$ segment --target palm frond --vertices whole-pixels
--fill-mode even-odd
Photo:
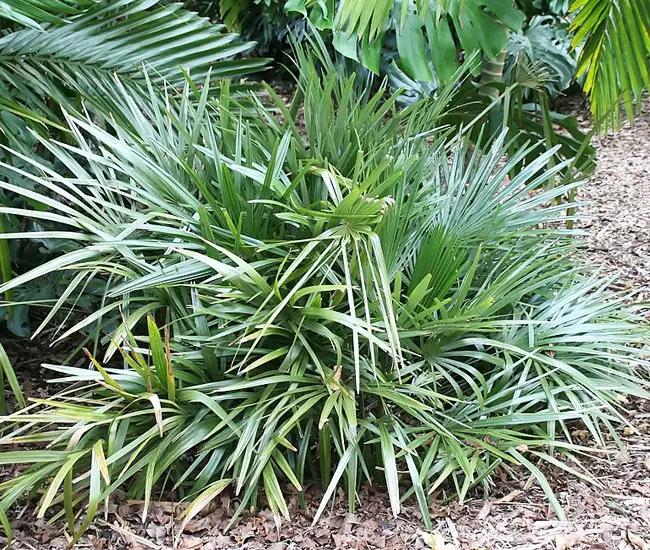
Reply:
[[[628,119],[633,119],[634,103],[638,104],[643,90],[650,88],[650,67],[648,61],[650,54],[650,3],[646,0],[576,0],[569,10],[576,15],[571,24],[574,35],[572,46],[577,47],[584,43],[578,60],[577,77],[585,76],[584,89],[590,99],[595,120],[604,124],[605,129],[610,126],[617,128],[620,123],[620,105],[622,101]]]
[[[214,78],[245,76],[263,68],[267,61],[262,59],[235,59],[236,55],[248,51],[254,44],[239,41],[236,35],[223,32],[223,27],[212,25],[209,21],[183,9],[181,4],[155,5],[143,0],[120,0],[109,3],[97,3],[79,15],[63,21],[45,24],[42,30],[28,28],[15,31],[0,39],[0,84],[4,91],[2,105],[7,111],[23,114],[26,106],[51,120],[57,120],[51,101],[65,105],[76,100],[68,90],[78,91],[98,101],[103,97],[112,97],[113,75],[119,75],[123,83],[136,82],[144,83],[143,67],[147,69],[149,79],[157,84],[166,83],[172,86],[184,85],[186,72],[203,81],[209,73]]]
[[[39,30],[43,30],[42,23],[49,23],[64,24],[68,17],[78,15],[97,4],[97,0],[34,0],[30,1],[20,0],[4,0],[0,6],[0,17],[27,27]]]

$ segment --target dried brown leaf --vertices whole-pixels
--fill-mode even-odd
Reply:
[[[426,533],[422,533],[422,539],[425,544],[432,550],[457,550],[455,545],[451,544],[447,544],[444,537],[441,533],[428,533],[424,532]]]
[[[190,535],[182,535],[180,540],[180,544],[178,546],[178,550],[193,550],[203,548],[204,544],[201,538]]]
[[[571,434],[571,436],[575,439],[582,440],[586,440],[590,438],[590,433],[588,430],[580,429],[578,430],[574,430]]]
[[[193,534],[210,529],[213,525],[211,520],[209,517],[206,517],[188,522],[184,527],[183,531],[188,533]]]
[[[498,502],[503,503],[507,503],[511,502],[515,499],[520,495],[522,494],[522,491],[517,489],[512,491],[505,496],[501,498]]]
[[[240,544],[244,542],[248,539],[254,537],[255,533],[255,529],[249,524],[242,524],[237,530],[232,533],[236,540]]]
[[[491,511],[492,506],[492,502],[488,500],[486,500],[476,517],[476,520],[481,521],[486,519],[489,515]]]
[[[167,534],[167,530],[164,525],[157,524],[151,523],[146,527],[145,531],[150,538],[157,542],[159,542],[163,540]]]
[[[650,543],[638,535],[628,529],[627,534],[627,539],[636,549],[641,550],[650,550]]]
[[[555,540],[556,550],[564,550],[572,548],[577,545],[582,541],[583,537],[583,533],[571,533],[567,534],[558,534]]]
[[[386,536],[376,534],[366,538],[364,542],[365,542],[371,546],[377,548],[382,548],[380,549],[386,548]]]
[[[337,515],[329,518],[329,523],[330,527],[334,529],[338,529],[344,524],[345,520],[345,516],[341,515]]]
[[[109,542],[105,539],[100,539],[96,537],[93,535],[89,535],[88,538],[92,550],[105,550],[106,547],[108,543]]]
[[[217,536],[212,539],[215,544],[216,548],[222,548],[230,546],[233,544],[233,540],[230,536],[219,533]]]

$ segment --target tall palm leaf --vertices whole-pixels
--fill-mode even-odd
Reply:
[[[572,43],[575,48],[585,43],[578,61],[577,76],[585,76],[584,88],[590,99],[592,110],[597,121],[602,121],[606,128],[610,126],[617,127],[620,123],[620,114],[619,109],[621,98],[628,118],[632,120],[634,103],[639,101],[642,91],[650,87],[650,0],[576,0],[569,9],[576,14],[570,29],[575,33]]]

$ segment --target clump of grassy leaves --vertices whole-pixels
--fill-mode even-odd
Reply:
[[[445,484],[462,499],[474,485],[489,487],[496,468],[520,464],[536,477],[560,518],[563,512],[538,465],[546,462],[593,481],[578,459],[587,450],[572,442],[567,422],[579,419],[600,445],[619,420],[618,395],[646,396],[647,382],[636,374],[648,332],[628,307],[606,289],[608,281],[587,274],[576,258],[575,231],[565,229],[566,212],[557,199],[580,184],[576,182],[538,191],[565,167],[533,143],[514,152],[502,133],[477,148],[437,123],[454,100],[452,87],[401,112],[383,89],[374,94],[327,63],[303,56],[297,101],[288,107],[268,88],[276,107],[264,107],[256,97],[234,97],[226,85],[159,94],[151,85],[136,93],[116,85],[114,105],[120,112],[67,113],[72,144],[38,138],[60,166],[56,171],[23,154],[35,190],[11,189],[49,206],[47,211],[22,210],[19,215],[41,219],[45,228],[31,236],[73,241],[77,247],[0,287],[2,293],[57,269],[67,274],[69,284],[40,327],[64,316],[57,337],[84,332],[103,356],[88,352],[88,369],[47,364],[67,390],[3,419],[15,428],[3,434],[0,444],[31,449],[0,452],[0,462],[30,465],[17,477],[0,484],[0,518],[22,494],[36,498],[38,516],[66,517],[74,542],[117,488],[149,504],[161,491],[172,490],[191,503],[184,518],[190,519],[228,486],[240,504],[232,520],[257,501],[261,488],[276,518],[287,517],[286,486],[301,493],[306,482],[320,481],[325,492],[313,521],[317,521],[339,485],[354,510],[359,486],[367,480],[385,485],[395,515],[404,499],[414,494],[428,526],[431,496]],[[75,304],[89,285],[103,289],[100,309],[75,317]],[[507,176],[537,149],[538,158]]]

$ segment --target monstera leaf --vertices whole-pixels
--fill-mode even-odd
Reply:
[[[552,97],[557,95],[568,88],[574,80],[576,72],[576,55],[571,51],[570,38],[566,26],[562,26],[557,19],[551,16],[533,16],[521,33],[512,33],[507,49],[509,58],[506,71],[512,70],[513,66],[523,58],[531,64],[536,64],[546,72],[547,76],[543,84]]]
[[[366,67],[377,72],[377,50],[386,32],[395,32],[399,58],[398,65],[411,78],[422,81],[431,81],[434,77],[431,66],[435,69],[436,76],[443,82],[448,82],[460,66],[458,45],[466,57],[477,51],[490,58],[497,56],[508,43],[509,30],[516,31],[520,29],[524,19],[523,13],[516,8],[514,3],[501,0],[452,0],[437,3],[434,9],[425,0],[342,0],[338,5],[335,21],[335,47],[346,56],[359,58]]]

